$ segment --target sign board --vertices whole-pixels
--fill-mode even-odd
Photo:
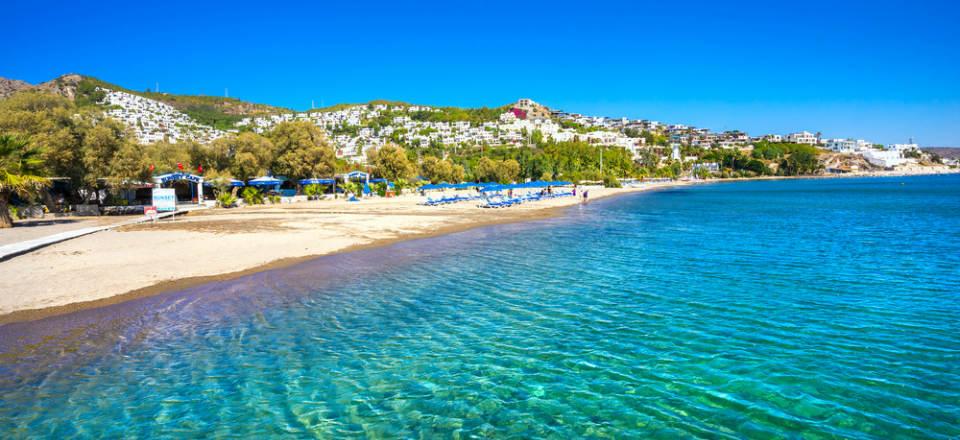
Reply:
[[[176,196],[174,188],[154,188],[152,191],[152,204],[158,212],[167,212],[176,210]]]

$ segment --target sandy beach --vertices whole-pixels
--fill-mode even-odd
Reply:
[[[556,215],[564,208],[580,203],[579,198],[567,197],[531,202],[503,209],[483,209],[470,202],[439,206],[422,206],[423,197],[415,194],[392,198],[369,198],[355,204],[342,199],[247,207],[236,209],[211,209],[192,212],[173,221],[126,226],[58,243],[0,263],[0,324],[41,318],[114,303],[287,265],[323,255],[389,244],[396,241],[449,233],[487,225],[538,219]],[[636,192],[701,183],[806,178],[882,177],[951,173],[957,170],[927,169],[894,172],[788,177],[776,176],[720,180],[647,183],[640,187],[616,189],[589,187],[590,200]],[[16,228],[0,232],[0,244],[35,238],[46,231],[53,233],[77,227],[122,222],[123,217],[75,218],[72,223],[50,221],[50,225]]]
[[[209,209],[155,224],[125,226],[52,245],[0,263],[0,323],[30,320],[113,303],[298,262],[308,258],[366,247],[386,245],[395,241],[453,232],[486,225],[543,218],[557,214],[559,209],[579,203],[579,198],[566,197],[527,203],[505,209],[483,209],[470,202],[431,207],[418,205],[424,199],[417,194],[392,198],[373,198],[354,203],[343,200],[328,200],[228,209]],[[610,189],[590,188],[590,200],[622,194],[688,184],[692,182],[646,184],[639,188]],[[5,240],[18,233],[37,235],[37,227],[2,231]]]

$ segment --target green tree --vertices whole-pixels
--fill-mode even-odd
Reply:
[[[465,177],[465,169],[463,165],[457,164],[452,164],[449,179],[450,183],[459,183],[464,181]]]
[[[501,183],[508,183],[515,182],[518,178],[520,174],[520,165],[516,160],[512,159],[501,161],[496,162],[496,180]]]
[[[150,178],[148,169],[148,165],[139,145],[125,140],[120,146],[115,153],[107,169],[107,178],[111,185],[118,188],[127,188],[138,182],[149,182]]]
[[[228,136],[222,140],[222,145],[229,151],[232,158],[230,170],[235,178],[246,181],[264,174],[268,171],[274,155],[274,146],[270,140],[258,134],[251,132],[246,132],[233,136]]]
[[[9,211],[9,205],[11,198],[15,194],[25,198],[39,195],[41,191],[49,185],[49,180],[41,176],[42,166],[41,152],[28,144],[26,140],[7,135],[0,135],[0,228],[9,228],[13,226],[13,220]]]
[[[111,174],[114,160],[121,148],[125,142],[125,126],[118,122],[108,119],[87,130],[83,141],[82,160],[87,172],[86,173],[85,186],[93,188],[98,187],[98,179],[107,179]]]
[[[428,180],[432,183],[438,183],[442,181],[452,181],[451,176],[453,171],[453,167],[451,163],[433,156],[427,156],[422,159],[420,169],[420,175]]]
[[[478,180],[488,182],[497,180],[497,166],[494,161],[486,157],[481,157],[474,167],[473,172],[474,178]]]
[[[405,149],[396,145],[388,143],[376,151],[372,151],[371,158],[373,159],[372,163],[376,170],[376,174],[390,181],[395,181],[399,179],[408,179],[413,177],[416,171],[414,165],[410,162]]]
[[[322,131],[315,125],[307,121],[282,122],[272,130],[268,137],[272,140],[276,153],[272,168],[273,172],[294,179],[329,176],[334,173],[336,160],[334,151],[327,141]]]

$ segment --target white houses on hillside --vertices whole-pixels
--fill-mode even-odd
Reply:
[[[873,144],[867,141],[858,139],[859,140],[849,139],[831,139],[826,142],[826,148],[832,151],[842,153],[851,153],[860,152],[872,148]]]

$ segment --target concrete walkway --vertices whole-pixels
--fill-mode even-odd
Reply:
[[[151,217],[143,216],[128,221],[115,223],[108,225],[75,229],[42,237],[9,244],[0,246],[0,262],[32,251],[41,248],[68,240],[80,237],[98,232],[123,226],[151,221]],[[177,211],[177,214],[183,215],[193,210],[202,209],[206,208],[205,207],[193,207]],[[159,213],[158,218],[166,218],[175,214],[172,212]]]

